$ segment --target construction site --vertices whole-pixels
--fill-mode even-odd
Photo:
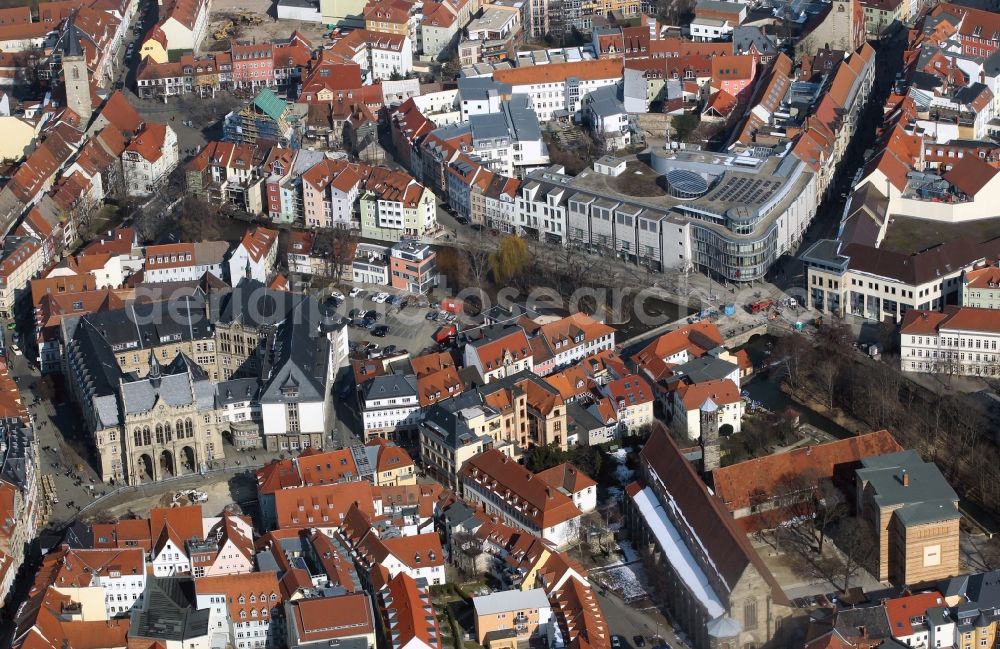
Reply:
[[[227,48],[229,40],[252,41],[265,41],[277,38],[287,38],[292,31],[298,31],[308,38],[315,40],[321,39],[328,30],[325,26],[319,23],[291,20],[278,20],[274,17],[270,2],[266,0],[213,0],[209,29],[206,32],[203,50],[214,51]]]

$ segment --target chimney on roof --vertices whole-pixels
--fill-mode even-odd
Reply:
[[[902,485],[907,488],[910,484],[910,477],[906,469],[902,469],[901,479]]]

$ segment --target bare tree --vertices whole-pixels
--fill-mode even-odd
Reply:
[[[839,528],[837,542],[843,556],[838,572],[843,584],[842,590],[846,592],[850,588],[852,579],[868,566],[877,554],[877,542],[872,527],[863,519],[856,517],[851,517],[843,520]]]
[[[468,273],[476,288],[481,293],[485,292],[484,285],[490,273],[490,251],[484,246],[472,246],[465,251],[465,255],[468,269]]]
[[[847,511],[847,505],[842,493],[833,483],[832,479],[824,478],[817,485],[815,494],[816,510],[815,525],[819,533],[818,552],[822,553],[824,544],[831,525],[840,520]]]
[[[775,345],[772,354],[775,359],[782,362],[786,372],[787,379],[792,388],[798,388],[803,383],[805,370],[812,360],[814,353],[812,347],[803,335],[796,333],[791,333],[780,338]]]
[[[834,399],[840,375],[840,366],[835,359],[821,360],[818,365],[813,369],[819,386],[823,392],[826,406],[832,409],[834,405]]]
[[[315,250],[326,259],[326,274],[335,282],[340,282],[344,276],[346,269],[354,262],[358,239],[357,232],[348,228],[324,228],[317,231],[315,240],[313,244]]]

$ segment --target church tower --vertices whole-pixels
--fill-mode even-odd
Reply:
[[[61,55],[61,66],[66,97],[66,106],[79,115],[82,126],[88,125],[93,113],[93,103],[89,69],[87,65],[84,40],[92,42],[89,36],[80,30],[75,24],[76,12],[74,11],[66,21],[55,47]]]
[[[712,471],[720,466],[719,418],[720,412],[718,407],[711,398],[707,398],[700,408],[700,436],[699,441],[702,448],[703,465],[702,470],[706,477],[711,476]]]

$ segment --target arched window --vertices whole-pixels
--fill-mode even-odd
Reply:
[[[150,428],[146,425],[143,429],[143,442],[145,445],[149,445],[152,443],[151,438]]]
[[[171,426],[169,422],[164,422],[163,427],[164,427],[165,439],[168,444],[172,441],[172,437]]]
[[[193,438],[193,424],[191,419],[187,418],[185,421],[185,438]]]
[[[141,446],[142,444],[142,437],[140,429],[136,428],[134,432],[134,438],[136,447],[137,446]]]
[[[178,419],[175,424],[175,429],[178,441],[179,440],[184,438],[183,427],[183,421]]]
[[[164,439],[163,428],[161,424],[157,424],[155,428],[156,444],[164,444]]]
[[[71,75],[74,80],[78,80],[80,77],[80,73],[79,68],[78,68],[74,66],[71,70]]]

